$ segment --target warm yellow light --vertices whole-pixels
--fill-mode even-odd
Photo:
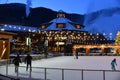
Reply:
[[[58,45],[64,45],[66,43],[62,42],[56,42],[56,45],[60,46]]]

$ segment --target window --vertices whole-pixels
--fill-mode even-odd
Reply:
[[[44,29],[47,27],[44,25],[43,24],[41,28]]]
[[[77,23],[76,28],[80,29],[78,28],[80,28],[82,27],[78,24]]]
[[[65,28],[65,23],[57,23],[56,26],[57,24],[57,28]]]

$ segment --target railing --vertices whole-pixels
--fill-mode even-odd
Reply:
[[[15,78],[8,76],[0,74],[0,80],[21,80],[19,78]]]
[[[5,71],[2,71],[5,73],[1,73],[0,74],[3,74],[7,76],[13,76],[17,78],[20,78],[22,80],[21,78],[24,77],[28,79],[29,77],[29,80],[39,79],[40,80],[118,80],[120,79],[119,74],[120,76],[120,70],[114,70],[116,71],[110,70],[98,70],[82,69],[76,69],[60,68],[55,68],[39,67],[32,67],[32,71],[28,70],[30,71],[26,71],[26,66],[20,66],[18,71],[16,74],[14,71],[14,65],[7,65],[3,66],[2,64],[3,68],[1,68],[0,67],[0,72],[1,72],[1,69]]]

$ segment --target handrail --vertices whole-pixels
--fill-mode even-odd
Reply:
[[[43,67],[31,67],[33,68],[37,68],[44,69],[44,80],[47,80],[47,70],[50,69],[57,70],[61,70],[63,72],[61,73],[62,77],[61,75],[62,80],[66,80],[64,79],[65,75],[64,71],[67,70],[80,71],[81,71],[81,80],[84,80],[84,77],[85,73],[83,72],[88,71],[96,71],[100,72],[98,71],[102,72],[102,76],[103,74],[102,79],[105,80],[106,80],[106,72],[120,72],[120,70],[102,70],[88,69],[77,69],[63,68],[57,68]],[[31,79],[31,70],[29,74],[30,76],[29,78]],[[19,66],[22,67],[26,67],[24,66]]]
[[[70,68],[56,68],[44,67],[33,67],[31,68],[35,68],[48,69],[52,69],[56,70],[54,69],[59,70],[63,70],[61,69],[68,70],[78,70],[83,71],[81,70],[86,71],[102,71],[115,72],[120,72],[120,70],[103,70],[91,69],[76,69],[72,68],[74,69]],[[22,67],[27,67],[25,66],[19,66]]]
[[[21,80],[19,78],[15,78],[8,76],[0,74],[0,76],[7,78],[11,80]]]

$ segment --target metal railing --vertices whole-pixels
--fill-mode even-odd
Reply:
[[[4,71],[5,72],[4,75],[8,76],[9,75],[9,76],[13,76],[16,77],[18,79],[18,78],[25,77],[25,75],[27,75],[26,78],[29,78],[29,80],[34,80],[34,78],[41,79],[42,78],[42,80],[56,80],[57,79],[57,80],[73,80],[72,78],[74,78],[74,80],[113,80],[114,79],[114,80],[119,80],[120,79],[119,74],[120,74],[120,70],[90,70],[90,69],[47,68],[47,67],[32,67],[32,71],[30,70],[29,71],[26,71],[26,66],[20,66],[18,72],[14,74],[12,74],[12,72],[10,73],[10,71],[8,70],[13,69],[14,72],[14,66],[13,65],[9,65],[8,62],[6,61],[6,65],[4,65],[4,68],[6,71]],[[116,75],[118,75],[117,77],[118,77],[118,79],[116,78],[116,79],[114,79],[116,77]],[[21,74],[23,75],[21,76]],[[115,75],[114,77],[113,75]],[[60,77],[58,78],[58,76]],[[77,79],[75,79],[77,77]],[[39,75],[37,76],[37,75]],[[55,76],[57,76],[55,77]],[[1,68],[2,69],[2,68]],[[58,75],[57,75],[58,74]],[[111,75],[112,75],[112,76]],[[113,77],[112,76],[113,76]],[[57,77],[57,78],[56,77]],[[21,80],[22,80],[22,79]]]
[[[18,78],[16,78],[4,75],[0,74],[0,80],[21,80]]]

